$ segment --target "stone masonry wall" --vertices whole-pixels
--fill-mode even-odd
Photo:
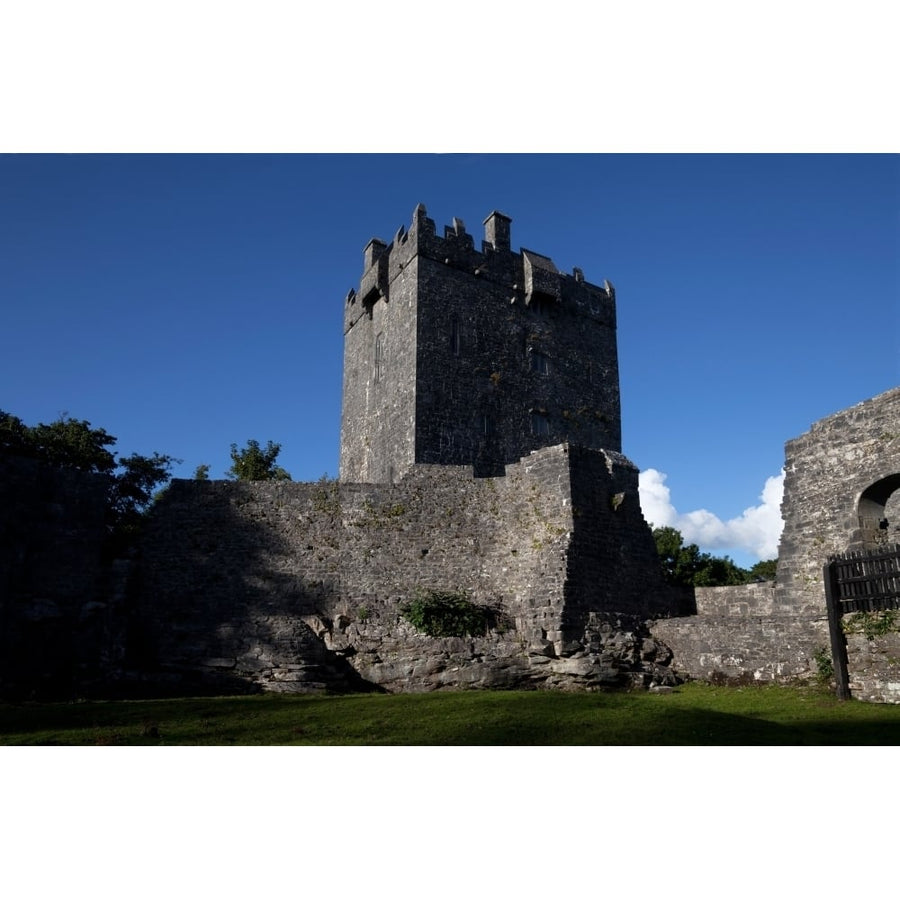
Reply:
[[[0,458],[0,696],[37,697],[66,695],[95,680],[111,662],[113,623],[112,569],[103,556],[106,527],[105,513],[108,482],[101,476],[49,466],[30,459]]]
[[[896,631],[870,638],[860,632],[846,635],[847,647],[849,684],[851,696],[855,699],[874,702],[900,703],[900,634]]]
[[[340,474],[343,481],[394,481],[413,463],[474,466],[476,475],[503,475],[504,467],[536,449],[565,442],[620,452],[621,445],[615,302],[612,286],[600,287],[586,282],[578,269],[571,276],[558,271],[550,259],[527,251],[511,251],[507,218],[496,212],[486,221],[486,237],[479,252],[459,219],[440,237],[420,204],[408,233],[402,227],[389,246],[375,239],[367,245],[359,291],[350,291],[345,306],[344,378]]]
[[[250,681],[275,690],[306,690],[359,685],[361,680],[391,690],[429,690],[446,686],[582,685],[622,683],[640,670],[638,681],[665,656],[642,630],[641,620],[667,602],[661,581],[621,567],[631,535],[642,528],[652,542],[636,501],[636,471],[623,459],[591,461],[610,498],[630,481],[630,502],[605,500],[605,524],[588,516],[582,524],[572,502],[573,465],[566,445],[541,450],[508,467],[506,477],[477,479],[463,467],[414,466],[398,484],[174,482],[156,510],[144,541],[139,616],[145,641],[139,668],[155,670],[158,677],[214,676],[224,683]],[[400,605],[422,590],[459,591],[499,612],[499,625],[486,638],[430,638],[417,633],[400,614]],[[592,595],[574,573],[582,562],[574,548],[611,526],[624,548],[608,559],[606,574]]]
[[[823,567],[830,555],[853,549],[874,548],[879,516],[875,517],[874,527],[864,533],[861,523],[861,502],[869,488],[883,485],[882,512],[886,500],[900,485],[900,388],[896,388],[814,423],[809,432],[786,443],[785,486],[782,508],[785,524],[780,546],[776,603],[798,612],[808,611],[812,615],[824,614]],[[900,542],[900,521],[889,523],[882,536],[885,542]]]
[[[816,653],[830,649],[822,572],[829,555],[852,549],[874,548],[898,541],[900,521],[893,521],[899,505],[891,498],[900,487],[900,387],[815,423],[809,432],[786,444],[785,490],[782,508],[784,525],[775,584],[696,589],[697,615],[656,621],[651,628],[652,635],[673,649],[675,670],[693,677],[765,680],[808,678],[817,674]],[[870,640],[855,634],[847,636],[851,695],[863,699],[900,702],[900,657],[893,634]]]
[[[651,625],[651,634],[670,648],[674,655],[673,667],[679,674],[702,680],[719,680],[784,681],[815,676],[817,669],[813,661],[816,651],[829,646],[828,626],[824,615],[796,614],[775,604],[775,582],[736,586],[695,589],[697,615],[658,620]]]

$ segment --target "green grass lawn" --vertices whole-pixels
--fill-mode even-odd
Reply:
[[[820,688],[769,686],[736,688],[689,683],[666,695],[637,692],[581,693],[480,691],[408,695],[292,696],[274,694],[240,697],[98,702],[0,704],[0,744],[33,745],[671,745],[900,745],[900,706],[839,701]]]

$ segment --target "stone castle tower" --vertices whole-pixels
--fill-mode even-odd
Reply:
[[[418,205],[409,232],[401,226],[389,246],[374,238],[365,249],[361,286],[347,295],[344,318],[344,361],[340,464],[342,482],[393,483],[416,463],[472,466],[476,476],[504,475],[505,466],[537,449],[566,442],[577,446],[621,452],[621,434],[614,289],[607,281],[602,288],[586,282],[579,268],[570,275],[559,272],[550,258],[527,250],[510,250],[510,218],[496,210],[484,221],[485,237],[479,251],[459,218],[439,236],[423,205]]]

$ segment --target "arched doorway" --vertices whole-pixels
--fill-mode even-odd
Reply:
[[[858,505],[859,524],[862,549],[875,549],[900,543],[900,472],[886,477],[873,484],[862,493]]]

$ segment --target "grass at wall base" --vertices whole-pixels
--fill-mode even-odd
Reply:
[[[479,691],[420,694],[322,696],[270,694],[237,697],[160,700],[0,704],[0,744],[33,745],[133,745],[156,746],[193,745],[480,745],[900,745],[900,706],[839,700],[823,687],[772,686],[720,687],[697,682],[684,685],[670,693],[620,692],[587,693]]]

